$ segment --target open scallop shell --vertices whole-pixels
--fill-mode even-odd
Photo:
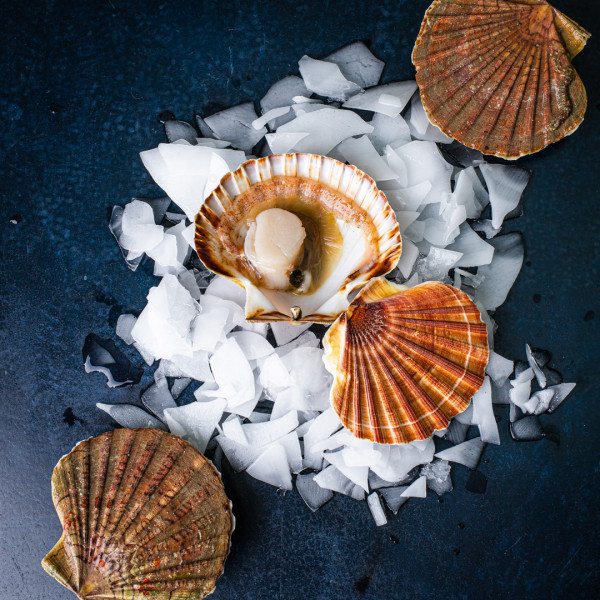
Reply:
[[[347,295],[374,276],[388,273],[397,263],[401,250],[401,238],[394,212],[371,178],[357,168],[324,156],[305,154],[284,154],[247,161],[237,170],[225,176],[218,187],[206,200],[196,218],[195,242],[198,255],[207,268],[246,288],[246,319],[257,321],[291,320],[330,323],[348,306]],[[341,253],[332,264],[330,271],[310,293],[270,290],[262,286],[237,236],[248,215],[264,206],[283,208],[302,215],[304,210],[317,210],[327,218],[334,218],[342,239]],[[360,227],[371,233],[365,237]],[[370,253],[368,260],[363,258]]]
[[[118,429],[81,442],[58,462],[52,477],[52,496],[64,531],[60,540],[41,563],[46,571],[82,599],[200,599],[212,592],[221,573],[229,550],[233,524],[230,504],[225,494],[220,477],[210,462],[188,443],[173,435],[153,429]]]
[[[473,395],[482,385],[489,353],[486,327],[477,308],[466,294],[446,284],[431,281],[409,289],[380,278],[371,281],[355,298],[348,309],[329,329],[324,339],[326,368],[335,376],[330,400],[343,425],[356,436],[380,443],[398,444],[429,438],[434,431],[446,428],[451,418],[466,409]]]
[[[583,119],[587,103],[586,92],[581,80],[571,64],[571,60],[583,47],[591,34],[543,0],[436,0],[427,11],[413,51],[413,62],[417,69],[416,77],[424,107],[429,119],[447,135],[484,153],[512,159],[535,152],[573,132]]]

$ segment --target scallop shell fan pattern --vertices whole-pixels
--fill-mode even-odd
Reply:
[[[331,394],[331,402],[343,425],[356,436],[380,443],[399,444],[428,438],[436,431],[447,427],[451,418],[466,409],[472,397],[482,384],[489,354],[486,326],[481,320],[479,311],[467,295],[451,286],[437,282],[430,282],[408,289],[380,278],[371,281],[360,293],[327,333],[324,341],[326,366],[335,376]]]
[[[591,34],[543,0],[436,0],[427,11],[413,51],[413,62],[417,69],[416,77],[424,107],[429,119],[447,135],[484,153],[511,159],[538,151],[572,133],[583,120],[587,102],[585,89],[570,60],[582,49]]]
[[[203,598],[213,590],[228,555],[233,524],[230,505],[217,471],[194,447],[176,436],[153,429],[117,429],[80,443],[57,464],[52,477],[52,496],[64,531],[60,540],[41,563],[45,570],[82,599],[161,599],[182,600]]]

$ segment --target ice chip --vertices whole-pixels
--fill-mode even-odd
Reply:
[[[295,96],[308,96],[310,93],[302,79],[296,76],[288,76],[272,85],[265,96],[261,99],[260,104],[262,113],[265,114],[273,109],[291,105]]]
[[[548,413],[553,413],[574,388],[577,385],[574,383],[563,383],[551,386],[547,389],[554,392],[554,395],[552,399],[548,408]]]
[[[406,491],[408,486],[401,486],[399,487],[389,487],[380,489],[379,492],[383,497],[389,509],[395,514],[397,514],[401,506],[407,502],[410,499],[402,494]]]
[[[209,359],[211,369],[219,388],[223,390],[229,406],[238,406],[253,399],[255,394],[254,376],[249,363],[239,346],[234,339],[227,339],[215,352]]]
[[[328,153],[343,140],[350,137],[369,133],[373,131],[373,127],[364,121],[355,112],[327,107],[300,115],[294,120],[279,127],[276,136],[282,133],[309,134],[298,141],[291,147],[298,152],[305,152],[324,155]]]
[[[379,154],[367,136],[364,135],[357,138],[349,138],[343,141],[338,145],[337,149],[349,163],[357,167],[377,181],[383,181],[397,178],[396,174]]]
[[[472,400],[473,408],[473,422],[479,427],[481,441],[496,444],[500,444],[499,434],[492,403],[492,392],[490,378],[486,376],[480,389],[474,395]]]
[[[268,341],[260,334],[250,331],[237,331],[230,334],[230,337],[235,340],[248,360],[254,360],[265,357],[274,352],[274,349]]]
[[[409,486],[402,492],[402,497],[407,497],[426,498],[427,478],[424,476],[420,476]]]
[[[295,429],[299,425],[297,411],[291,411],[279,419],[264,421],[266,422],[249,423],[243,424],[242,428],[250,446],[259,447],[264,446],[281,438]]]
[[[335,63],[313,59],[305,55],[299,60],[299,70],[306,86],[309,90],[320,95],[336,100],[343,101],[361,91],[361,87],[355,83],[346,79],[339,68]]]
[[[541,423],[537,415],[530,415],[514,421],[510,423],[510,431],[512,438],[516,441],[537,441],[541,439],[545,436]]]
[[[363,88],[375,86],[378,82],[384,67],[385,63],[374,56],[363,42],[357,41],[341,48],[326,56],[324,60],[337,64],[345,78],[357,84]]]
[[[254,478],[269,484],[280,489],[291,490],[292,486],[291,474],[289,468],[284,447],[274,444],[266,449],[245,471]]]
[[[347,108],[360,109],[368,111],[381,113],[390,117],[395,117],[400,114],[418,87],[415,81],[398,82],[390,83],[371,88],[361,93],[354,96],[344,103],[343,107]],[[381,96],[391,96],[397,99],[398,103],[393,103],[381,100]]]
[[[517,166],[511,165],[489,164],[485,163],[478,166],[484,177],[489,192],[489,196],[492,209],[492,226],[495,228],[500,228],[506,215],[512,211],[518,204],[522,194],[530,178],[530,174],[527,170]]]
[[[538,383],[541,388],[545,388],[547,383],[546,380],[546,376],[536,361],[531,350],[530,346],[526,343],[526,354],[528,362],[534,373],[536,379]]]
[[[427,487],[433,490],[439,496],[451,491],[453,488],[451,476],[450,477],[451,467],[447,461],[439,459],[425,465],[421,468],[420,475],[426,477],[427,481]]]
[[[155,383],[148,388],[141,396],[142,402],[146,408],[158,417],[159,419],[164,420],[164,410],[168,408],[174,408],[177,406],[169,390],[166,379],[161,379],[160,381]]]
[[[126,404],[110,405],[97,402],[96,406],[108,414],[123,427],[132,429],[146,427],[154,428],[166,431],[165,425],[157,419],[137,406]]]
[[[297,476],[296,481],[296,489],[308,507],[314,512],[330,500],[333,496],[333,492],[329,489],[323,488],[313,481],[317,473],[309,473],[307,474],[302,474]]]
[[[512,373],[514,368],[514,362],[499,355],[494,350],[490,350],[490,353],[488,363],[486,367],[486,372],[497,386],[502,387]]]
[[[165,135],[170,143],[183,139],[191,144],[195,144],[197,136],[198,135],[196,129],[189,123],[183,121],[173,120],[168,120],[164,122]]]
[[[369,509],[373,518],[375,522],[376,526],[381,526],[387,524],[387,519],[383,508],[380,501],[379,496],[376,491],[367,496],[367,501]]]
[[[281,346],[290,342],[299,336],[311,326],[311,323],[293,324],[282,321],[278,321],[270,324],[278,346]]]
[[[494,252],[494,247],[485,241],[473,231],[469,224],[465,222],[460,225],[460,234],[452,244],[446,249],[462,253],[462,256],[456,264],[456,266],[463,267],[474,267],[489,264],[492,260]]]
[[[477,437],[442,451],[435,454],[435,457],[451,462],[459,463],[471,469],[475,469],[478,464],[485,445],[481,438]]]
[[[206,289],[204,293],[210,295],[234,302],[244,309],[245,304],[246,294],[244,288],[236,284],[224,277],[216,276],[212,280]]]
[[[324,469],[314,477],[314,481],[323,488],[331,490],[351,497],[357,500],[363,500],[365,496],[364,489],[355,484],[346,477],[334,466],[330,465]]]
[[[218,398],[210,401],[200,402],[196,401],[184,406],[173,408],[166,408],[163,413],[170,432],[181,437],[196,447],[200,452],[204,453],[214,431],[222,416],[225,406],[225,400]]]
[[[374,129],[368,136],[376,150],[382,155],[387,147],[392,144],[402,145],[411,141],[410,130],[408,125],[401,115],[390,117],[381,113],[375,113],[370,123]]]
[[[252,149],[266,133],[266,129],[263,127],[259,129],[252,128],[252,124],[257,118],[253,103],[247,102],[219,112],[205,118],[205,122],[214,132],[218,138],[229,141],[233,147],[240,149],[248,155]]]
[[[197,315],[192,325],[192,345],[194,350],[204,350],[210,352],[214,352],[219,342],[224,341],[225,336],[233,327],[233,323],[230,322],[230,314],[226,308],[215,308],[215,309],[204,311]]]
[[[116,329],[116,335],[124,341],[128,345],[132,345],[134,341],[133,337],[131,336],[131,332],[138,318],[131,314],[121,314],[117,320]]]

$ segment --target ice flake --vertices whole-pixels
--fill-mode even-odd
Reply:
[[[293,431],[277,440],[277,444],[283,447],[285,451],[289,469],[292,473],[296,474],[303,470],[303,464],[300,444],[298,436],[296,432]]]
[[[288,133],[279,131],[278,132],[265,135],[268,144],[273,154],[285,154],[291,151],[300,141],[309,136],[309,132],[292,132]]]
[[[290,374],[291,380],[290,384],[299,389],[303,390],[307,403],[305,410],[312,410],[323,411],[329,407],[329,394],[333,376],[326,370],[323,360],[323,350],[319,348],[301,347],[288,352],[281,360]]]
[[[545,437],[538,415],[530,415],[514,421],[510,425],[510,431],[512,438],[516,441],[537,441]]]
[[[275,108],[265,113],[262,117],[255,119],[252,123],[252,127],[255,129],[262,129],[268,122],[273,121],[279,117],[287,114],[291,110],[291,106],[282,106],[284,107]]]
[[[262,127],[259,129],[252,128],[252,124],[257,118],[253,103],[247,102],[219,112],[205,118],[205,122],[214,132],[219,139],[228,140],[234,147],[239,149],[248,154],[252,151],[252,149],[266,133],[266,129]]]
[[[236,473],[246,469],[259,457],[263,450],[241,443],[221,434],[215,438],[220,447],[221,447],[231,466]]]
[[[291,105],[295,96],[307,96],[311,94],[306,87],[302,79],[296,76],[288,76],[272,85],[265,96],[260,101],[261,111],[264,114],[273,109]]]
[[[132,364],[111,339],[105,339],[101,338],[94,333],[90,333],[86,338],[82,350],[82,357],[84,361],[84,368],[87,373],[95,372],[99,372],[105,375],[107,379],[107,385],[112,388],[138,383],[142,376],[144,370]]]
[[[551,386],[546,389],[553,391],[554,395],[551,401],[547,413],[553,413],[574,388],[577,385],[574,383],[562,383],[560,384]]]
[[[234,441],[241,444],[249,444],[243,430],[240,417],[236,415],[231,415],[222,423],[221,428],[225,436]]]
[[[210,352],[214,352],[219,342],[224,341],[225,334],[233,328],[233,323],[229,322],[230,315],[226,308],[216,308],[211,310],[201,312],[195,319],[192,326],[192,345],[194,350],[204,350]]]
[[[231,333],[230,337],[235,340],[248,360],[254,360],[265,357],[274,352],[274,349],[268,341],[260,334],[250,331],[238,331]]]
[[[405,279],[410,276],[419,255],[418,248],[408,239],[406,238],[402,240],[402,253],[397,266],[401,273]]]
[[[291,381],[289,372],[278,355],[273,353],[265,358],[259,368],[260,373],[259,380],[262,386],[273,396],[279,391],[289,385]]]
[[[228,406],[238,406],[252,400],[255,394],[254,377],[251,367],[239,346],[234,339],[227,339],[209,359],[211,369],[219,388],[223,393],[223,397],[227,398]]]
[[[492,380],[495,383],[500,387],[502,387],[512,373],[514,368],[514,362],[499,355],[494,350],[490,350],[490,353],[488,363],[486,367],[486,372]]]
[[[442,451],[435,454],[435,457],[452,462],[462,464],[471,469],[475,469],[478,464],[485,445],[481,438],[477,437]]]
[[[144,427],[149,427],[167,431],[165,425],[160,421],[137,406],[126,404],[111,405],[100,403],[96,403],[96,407],[102,410],[108,414],[123,427],[134,429]]]
[[[522,194],[530,178],[530,172],[520,167],[511,165],[489,164],[485,163],[478,166],[484,177],[489,193],[490,201],[492,209],[492,226],[495,228],[500,228],[506,215],[512,211],[518,204]]]
[[[166,408],[163,413],[170,432],[181,437],[196,447],[200,452],[204,453],[207,445],[214,431],[222,416],[226,403],[224,399],[217,398],[213,400],[202,402],[196,401],[184,406],[173,408]]]
[[[357,41],[341,48],[326,56],[324,60],[334,63],[338,65],[343,75],[349,80],[364,88],[375,86],[378,82],[384,67],[385,63],[374,56],[363,42]]]
[[[259,447],[264,446],[273,442],[293,431],[298,425],[298,416],[296,411],[291,411],[279,419],[267,421],[260,423],[248,423],[241,425],[250,446]]]
[[[314,482],[324,489],[328,489],[351,497],[357,500],[363,500],[365,496],[365,491],[359,486],[355,484],[346,477],[333,465],[329,465],[314,477]]]
[[[391,446],[377,445],[376,449],[382,452],[382,458],[380,462],[371,466],[371,470],[384,480],[394,483],[400,482],[412,469],[418,465],[428,463],[433,459],[435,446],[432,438],[429,438],[421,444],[415,443],[404,444],[400,446]]]
[[[132,336],[131,337],[131,332],[137,320],[135,316],[131,314],[121,314],[117,320],[116,329],[116,335],[124,341],[128,345],[133,344],[134,340]]]
[[[545,374],[537,363],[532,353],[530,346],[526,343],[526,354],[528,362],[534,373],[536,379],[538,383],[541,388],[545,388],[547,383]]]
[[[300,115],[295,119],[279,127],[277,131],[277,136],[281,133],[310,134],[293,145],[293,149],[298,152],[306,152],[325,155],[329,152],[343,140],[353,136],[371,133],[374,128],[364,121],[355,113],[351,111],[328,108],[323,108],[318,110]]]
[[[539,415],[547,411],[552,399],[554,396],[554,392],[550,389],[543,389],[534,393],[528,401],[524,404],[523,408],[524,412],[532,414]]]
[[[154,180],[185,213],[192,222],[204,200],[217,185],[226,173],[238,167],[245,159],[244,153],[233,150],[221,150],[200,146],[193,146],[186,143],[178,144],[161,144],[155,149],[141,152],[140,156],[144,165]]]
[[[354,96],[344,103],[343,107],[348,108],[359,109],[381,113],[390,117],[395,117],[399,115],[417,89],[417,85],[415,81],[406,81],[390,83],[374,87]],[[390,103],[386,96],[391,96],[397,99],[398,103]],[[380,98],[384,95],[384,101]]]
[[[395,172],[390,168],[379,154],[367,136],[364,135],[357,138],[349,138],[343,141],[338,145],[337,149],[349,163],[357,167],[377,181],[381,181],[393,179],[397,177]]]
[[[529,398],[531,390],[531,382],[533,378],[533,370],[528,369],[511,382],[513,388],[509,393],[511,403],[521,408],[524,407]]]
[[[281,489],[292,490],[292,481],[285,450],[282,446],[275,444],[266,449],[245,471],[254,478]]]
[[[314,512],[330,500],[333,496],[333,492],[329,489],[323,488],[313,481],[317,473],[309,473],[307,474],[302,474],[297,476],[296,481],[296,489],[308,507]]]
[[[342,425],[332,406],[318,416],[303,437],[304,439],[304,467],[320,470],[322,462],[322,454],[319,450],[313,449],[318,443],[326,439],[341,428]]]
[[[383,497],[389,509],[395,514],[397,514],[401,506],[407,502],[409,498],[404,496],[403,494],[409,486],[401,486],[399,487],[389,487],[380,489],[379,492]]]
[[[164,235],[164,230],[162,226],[154,224],[154,214],[151,207],[145,202],[138,200],[133,200],[124,207],[121,223],[122,233],[119,239],[119,244],[130,252],[128,259],[135,258],[135,254],[147,252],[162,242]]]
[[[494,247],[485,241],[471,229],[468,223],[462,223],[460,226],[460,233],[456,240],[447,249],[462,253],[462,256],[456,264],[459,267],[472,267],[490,264],[494,253]]]
[[[147,409],[156,415],[159,419],[164,420],[164,410],[168,408],[174,408],[177,406],[169,390],[166,379],[162,379],[152,385],[142,394],[141,398],[142,402]]]
[[[453,139],[444,134],[437,126],[430,122],[426,114],[419,94],[414,94],[411,101],[410,118],[409,122],[412,135],[414,138],[440,143],[449,144],[453,142]]]
[[[313,323],[294,324],[282,321],[270,323],[278,347],[284,345],[290,342],[299,336],[310,327]]]
[[[456,203],[465,207],[467,218],[472,219],[478,218],[482,212],[482,208],[476,200],[475,195],[474,188],[472,180],[464,170],[461,170],[456,177],[454,190],[452,193],[452,198]]]
[[[470,424],[462,423],[456,419],[452,419],[447,429],[447,431],[444,437],[453,444],[459,444],[465,441]]]
[[[168,120],[164,124],[165,134],[169,142],[174,142],[183,139],[191,144],[195,143],[197,136],[196,129],[190,124],[184,121]]]
[[[150,289],[147,297],[148,303],[140,315],[131,332],[133,339],[156,358],[172,359],[174,355],[192,356],[193,352],[189,333],[192,322],[198,312],[198,306],[189,293],[179,282],[175,276],[167,274],[163,278],[158,286]]]
[[[297,348],[306,347],[317,348],[320,344],[319,338],[311,331],[305,331],[299,336],[286,344],[280,346],[275,349],[275,351],[281,359],[282,358],[291,351]]]
[[[417,261],[417,268],[421,281],[442,281],[447,278],[448,271],[455,266],[462,256],[462,253],[436,247],[432,246],[427,257]]]
[[[375,522],[376,526],[381,526],[387,524],[387,519],[383,508],[380,501],[378,493],[374,492],[367,496],[367,502],[372,516]]]
[[[514,232],[491,239],[489,243],[494,247],[494,256],[490,264],[479,267],[478,273],[485,276],[484,280],[474,293],[475,298],[481,302],[487,310],[496,310],[505,300],[520,271],[524,256],[524,244],[522,234]]]
[[[420,476],[410,485],[403,491],[401,495],[407,498],[411,497],[422,498],[426,498],[427,476]]]
[[[171,386],[171,394],[174,400],[179,398],[181,394],[186,390],[190,383],[191,383],[192,379],[188,377],[179,378],[175,379]]]
[[[439,496],[451,491],[453,488],[451,476],[450,477],[451,467],[447,461],[439,459],[425,465],[421,468],[420,475],[426,477],[427,483],[427,487],[433,490]]]
[[[382,154],[390,144],[395,144],[402,145],[411,141],[410,130],[408,125],[401,115],[390,117],[381,113],[375,113],[372,119],[369,123],[374,129],[368,136],[377,151]]]
[[[472,400],[473,408],[473,422],[479,429],[481,441],[494,444],[500,444],[498,429],[492,405],[492,394],[490,378],[486,376],[480,389],[474,395]]]
[[[368,466],[350,466],[346,464],[342,451],[337,452],[330,452],[325,454],[325,458],[328,462],[336,467],[343,475],[368,492]]]
[[[356,94],[361,91],[361,87],[355,83],[346,79],[337,64],[330,62],[313,59],[305,55],[299,60],[299,70],[306,86],[309,90],[317,94],[336,100],[343,101]]]

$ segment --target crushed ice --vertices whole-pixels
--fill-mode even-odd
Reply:
[[[154,274],[162,279],[149,292],[147,304],[139,316],[121,314],[115,331],[122,342],[133,346],[154,370],[154,383],[140,395],[143,406],[97,404],[125,427],[152,426],[170,430],[206,452],[222,451],[235,471],[241,471],[282,490],[296,489],[310,509],[316,511],[337,493],[366,501],[377,526],[387,522],[384,504],[394,513],[410,498],[425,498],[429,488],[439,495],[452,491],[451,464],[461,464],[472,470],[467,489],[483,494],[488,480],[477,468],[487,444],[501,443],[496,415],[509,404],[510,419],[502,423],[516,441],[531,441],[546,437],[542,414],[554,412],[574,387],[548,366],[549,353],[526,346],[525,361],[512,362],[493,351],[494,318],[489,314],[504,302],[520,270],[525,250],[521,233],[499,234],[505,219],[521,215],[522,196],[530,174],[519,166],[487,164],[482,155],[451,140],[428,122],[414,80],[377,85],[384,65],[362,42],[355,42],[320,60],[306,56],[299,60],[300,77],[291,75],[274,84],[260,101],[260,116],[250,102],[197,119],[194,125],[171,118],[164,123],[168,143],[141,153],[142,162],[169,198],[137,199],[113,210],[110,226],[129,268],[135,270],[146,255],[154,261]],[[491,352],[484,383],[467,410],[431,439],[398,446],[381,445],[353,437],[342,425],[328,402],[331,377],[323,367],[320,339],[307,325],[247,323],[244,318],[245,291],[227,280],[211,275],[193,254],[194,216],[224,174],[237,168],[254,151],[259,155],[289,152],[321,153],[354,164],[374,178],[396,212],[403,238],[403,252],[398,266],[387,277],[408,287],[429,280],[439,280],[461,288],[475,300],[488,327]],[[85,369],[105,372],[110,386],[139,383],[142,370],[129,362],[113,343],[91,335],[84,350]],[[179,405],[177,401],[191,385],[195,400]]]

